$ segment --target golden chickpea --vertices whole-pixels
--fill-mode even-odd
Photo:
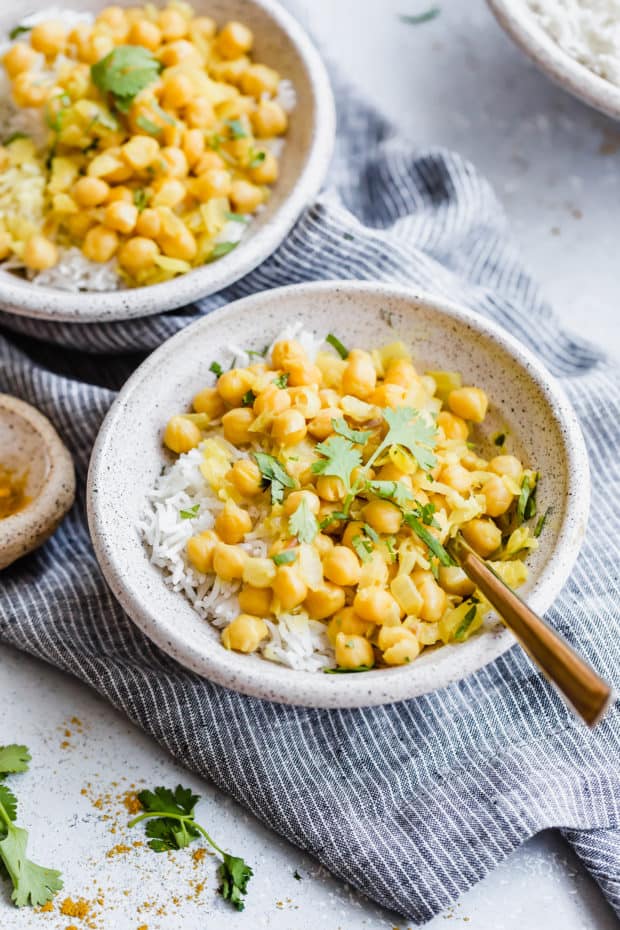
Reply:
[[[29,269],[39,271],[45,270],[54,266],[58,260],[58,250],[54,243],[43,235],[33,235],[25,243],[22,257],[25,264]]]
[[[304,600],[308,593],[308,589],[297,566],[293,565],[282,565],[277,568],[276,576],[273,585],[274,594],[279,601],[281,606],[284,610],[290,610],[300,605]]]
[[[255,111],[252,112],[251,117],[252,126],[257,137],[262,138],[280,135],[286,132],[288,125],[288,119],[285,112],[279,103],[270,100],[266,100],[259,103]]]
[[[161,221],[158,213],[153,208],[146,208],[139,213],[136,222],[136,232],[139,236],[154,239],[161,233]]]
[[[271,612],[272,591],[267,588],[258,588],[245,584],[238,595],[239,607],[243,612],[259,617],[263,617],[268,616]]]
[[[190,22],[189,27],[191,35],[197,35],[204,39],[209,39],[213,38],[216,32],[216,23],[212,18],[205,16],[199,16],[193,18]]]
[[[163,43],[158,53],[158,57],[161,63],[166,67],[171,67],[182,63],[185,66],[191,66],[202,67],[203,64],[200,52],[194,44],[184,39],[180,39],[174,41]]]
[[[339,501],[343,499],[345,495],[345,488],[341,479],[335,476],[328,476],[322,475],[317,479],[316,486],[317,493],[321,499],[331,502]]]
[[[167,8],[160,11],[158,19],[159,26],[164,40],[169,41],[175,41],[185,37],[188,30],[188,21],[182,16],[180,12],[172,8]]]
[[[288,383],[290,387],[308,386],[319,386],[322,379],[322,374],[318,366],[305,362],[291,361],[286,368],[289,375]]]
[[[206,574],[213,571],[213,558],[215,549],[217,542],[217,537],[213,531],[208,530],[189,538],[186,548],[189,561],[194,568],[203,574]]]
[[[141,19],[136,21],[131,25],[129,33],[129,40],[130,44],[141,46],[153,52],[157,51],[161,45],[162,37],[161,31],[155,23],[145,19]]]
[[[479,519],[474,519],[465,524],[460,528],[466,540],[479,555],[485,558],[491,555],[501,544],[501,531],[491,520]]]
[[[438,480],[452,488],[462,495],[471,489],[472,481],[472,475],[462,465],[456,463],[444,465],[439,472]]]
[[[217,542],[215,548],[213,558],[213,567],[216,574],[225,581],[230,581],[243,578],[244,568],[248,558],[247,553],[241,548],[235,545],[230,545],[223,542]]]
[[[436,582],[431,572],[419,571],[415,571],[412,576],[414,581],[423,601],[419,614],[420,619],[430,622],[436,622],[440,619],[446,608],[447,604],[447,597],[445,592]]]
[[[361,618],[376,624],[389,626],[400,623],[400,609],[397,601],[388,591],[376,586],[368,586],[358,590],[353,601],[354,610]]]
[[[338,408],[327,407],[322,409],[308,424],[307,428],[310,435],[319,440],[324,440],[334,433],[334,429],[332,421],[342,416],[342,411]]]
[[[387,407],[395,409],[404,405],[406,401],[406,389],[400,385],[396,384],[390,384],[385,382],[377,386],[368,399],[370,403],[383,407]]]
[[[215,529],[220,538],[226,543],[231,545],[242,542],[246,533],[250,532],[252,528],[252,521],[247,511],[239,507],[231,501],[227,501],[226,505],[216,518],[215,523]]]
[[[365,520],[377,533],[394,534],[398,532],[402,522],[402,514],[400,509],[396,506],[388,501],[380,500],[373,500],[364,507],[362,512]]]
[[[231,470],[230,477],[232,482],[239,492],[248,498],[259,494],[263,490],[262,485],[262,476],[260,470],[255,462],[249,459],[239,459],[234,464]]]
[[[410,475],[409,475],[402,471],[392,462],[388,462],[379,469],[378,476],[379,480],[398,481],[405,483],[408,487],[412,486]]]
[[[36,59],[36,54],[34,50],[23,42],[17,42],[3,55],[3,63],[7,73],[10,78],[16,77],[17,75],[30,69]]]
[[[96,63],[108,54],[114,49],[115,45],[113,38],[106,34],[94,32],[90,40],[83,51],[83,56],[85,61],[91,64]]]
[[[336,637],[335,650],[336,663],[339,667],[352,669],[362,667],[372,667],[374,664],[374,654],[372,646],[368,640],[364,637],[353,634],[338,633]]]
[[[327,636],[333,647],[335,644],[337,633],[354,634],[365,637],[369,637],[375,629],[375,625],[368,622],[357,616],[352,607],[345,607],[333,616],[329,622],[327,628]]]
[[[99,178],[85,176],[78,179],[73,187],[72,195],[77,204],[84,207],[92,207],[97,206],[105,201],[110,191],[109,185],[103,180]]]
[[[259,100],[264,93],[272,97],[277,95],[280,78],[278,72],[271,68],[261,64],[251,64],[244,72],[241,78],[241,89],[243,93],[252,96]]]
[[[417,380],[417,375],[414,367],[411,362],[405,359],[394,359],[388,365],[384,380],[386,384],[395,384],[407,388],[411,387]]]
[[[120,200],[112,203],[107,206],[104,213],[104,222],[106,226],[110,228],[126,235],[130,234],[135,228],[138,216],[138,212],[137,207],[133,204]]]
[[[409,636],[403,637],[393,644],[384,650],[382,657],[384,661],[387,665],[394,666],[409,664],[419,655],[421,647],[415,635],[411,633]]]
[[[149,166],[159,154],[159,145],[156,139],[144,135],[135,135],[121,147],[122,156],[129,166],[135,170],[143,170]]]
[[[319,396],[321,403],[321,407],[326,408],[330,407],[338,409],[341,397],[338,392],[333,389],[325,388],[319,390]]]
[[[325,577],[329,580],[339,585],[346,586],[354,585],[358,583],[361,573],[361,569],[359,561],[353,550],[345,546],[335,546],[332,550],[326,557],[323,562],[323,568]]]
[[[221,56],[226,59],[233,59],[238,57],[251,49],[253,44],[253,35],[250,29],[241,23],[232,21],[224,25],[217,38],[217,47]]]
[[[316,388],[311,386],[291,387],[288,392],[292,407],[297,410],[303,415],[305,419],[312,419],[318,414],[321,409],[321,402]]]
[[[349,521],[347,524],[342,537],[342,545],[353,549],[353,539],[358,536],[363,536],[364,532],[364,523],[360,521]]]
[[[320,501],[316,494],[308,490],[300,490],[298,491],[293,491],[289,494],[284,502],[283,508],[285,515],[290,516],[296,511],[304,500],[311,513],[318,515],[320,508]]]
[[[341,587],[330,582],[324,582],[320,587],[313,591],[309,591],[304,603],[305,608],[312,619],[321,620],[328,618],[343,608],[345,603],[345,592]]]
[[[245,180],[240,179],[232,182],[230,189],[230,196],[231,202],[235,210],[241,213],[253,213],[264,200],[264,194],[260,187]]]
[[[469,429],[465,420],[447,411],[441,411],[437,418],[437,424],[444,432],[447,439],[456,439],[467,440]]]
[[[148,269],[152,267],[159,252],[157,244],[148,238],[137,236],[129,239],[121,245],[118,254],[118,259],[121,266],[131,274],[134,274]]]
[[[325,502],[321,504],[318,516],[319,523],[325,524],[323,532],[332,536],[340,533],[342,528],[342,519],[335,516],[334,515],[340,512],[342,508],[342,503],[338,502]],[[330,522],[326,523],[327,519]]]
[[[238,651],[247,654],[254,652],[263,640],[269,637],[268,628],[263,619],[249,614],[239,614],[223,631],[221,635],[222,643],[226,649]]]
[[[175,235],[159,234],[158,241],[162,251],[166,256],[190,262],[195,258],[198,248],[196,240],[192,233],[184,224]]]
[[[372,394],[376,385],[376,372],[370,356],[367,352],[355,349],[349,353],[346,367],[343,373],[342,382],[342,389],[344,394],[349,394],[365,400]]]
[[[47,100],[50,86],[43,83],[39,83],[37,77],[34,72],[25,71],[16,75],[13,80],[11,89],[13,98],[16,104],[21,107],[41,107]]]
[[[246,369],[240,368],[234,368],[223,373],[219,378],[217,384],[217,390],[224,401],[231,406],[240,406],[243,398],[247,391],[253,387],[254,381],[254,375]],[[248,413],[253,414],[252,410],[248,410]]]
[[[286,369],[291,361],[298,361],[307,362],[307,358],[305,350],[299,342],[293,339],[278,340],[272,347],[271,356],[272,364],[275,369]]]
[[[97,22],[105,23],[110,29],[122,34],[123,30],[127,28],[127,19],[124,10],[119,6],[114,5],[103,8],[97,16]]]
[[[88,212],[80,211],[80,212],[68,215],[64,218],[64,222],[70,235],[78,240],[82,240],[89,229],[95,224],[95,220],[90,216]]]
[[[205,153],[205,142],[203,132],[199,129],[186,129],[183,134],[182,139],[182,146],[187,162],[190,167],[194,167]]]
[[[159,183],[156,191],[151,201],[153,208],[166,207],[173,208],[182,202],[186,196],[186,190],[182,181],[176,178],[165,178]]]
[[[134,203],[134,192],[129,187],[121,185],[110,187],[105,203],[109,204],[118,201],[122,201],[128,203]]]
[[[169,449],[177,454],[181,454],[189,451],[197,446],[202,440],[202,433],[195,423],[182,416],[173,416],[167,423],[163,439],[164,443]]]
[[[254,412],[257,416],[265,412],[276,414],[290,408],[291,404],[291,399],[289,394],[286,390],[278,388],[276,384],[270,384],[262,391],[257,396],[253,406]]]
[[[278,162],[273,153],[266,151],[263,160],[249,168],[249,174],[252,181],[256,184],[261,185],[272,184],[277,181],[279,174],[279,167]]]
[[[165,123],[162,129],[162,134],[158,137],[160,142],[167,146],[181,147],[184,133],[184,128],[179,121],[172,123]]]
[[[276,576],[277,568],[271,557],[249,557],[245,562],[243,574],[243,582],[257,588],[271,588],[274,580]],[[273,553],[270,549],[270,555],[274,555],[281,551],[286,544],[282,539],[272,545]]]
[[[282,412],[276,415],[273,420],[272,431],[272,436],[275,441],[284,446],[290,446],[295,445],[303,440],[307,431],[305,419],[302,414],[295,410],[289,409]]]
[[[32,47],[35,51],[43,53],[47,57],[54,57],[63,50],[67,36],[66,30],[61,21],[55,20],[48,20],[38,24],[31,29],[30,36],[30,42]]]
[[[485,512],[492,517],[496,517],[506,513],[513,501],[513,495],[500,475],[494,475],[485,483],[482,490],[486,503]]]
[[[192,192],[197,198],[203,202],[215,197],[226,197],[230,194],[232,187],[232,182],[229,170],[218,168],[212,168],[197,177],[192,186]]]
[[[91,261],[103,263],[109,261],[116,252],[119,244],[119,240],[115,231],[103,225],[96,225],[87,232],[82,245],[83,254]]]
[[[160,155],[166,165],[166,172],[169,178],[184,178],[188,174],[189,166],[184,152],[179,146],[170,145],[161,149]]]
[[[242,445],[250,442],[256,437],[248,430],[254,420],[254,416],[251,408],[234,408],[222,416],[222,425],[225,438],[234,445]]]
[[[498,475],[503,476],[508,476],[518,482],[522,476],[523,468],[521,462],[515,456],[509,455],[500,455],[491,459],[489,463],[490,469]]]
[[[461,597],[467,597],[475,591],[475,585],[460,567],[454,566],[440,566],[439,571],[439,582],[442,588],[449,594],[457,595]]]
[[[190,128],[197,128],[204,129],[213,126],[216,121],[216,117],[212,104],[208,98],[203,96],[198,96],[191,101],[187,106],[184,113],[185,121]]]
[[[482,389],[474,387],[464,387],[451,391],[448,397],[448,405],[453,413],[465,419],[475,423],[481,423],[486,415],[488,404],[488,399],[486,394]]]
[[[317,551],[321,559],[325,558],[334,546],[334,543],[329,536],[322,533],[318,533],[313,542],[314,547]]]
[[[163,82],[164,89],[162,103],[165,109],[180,109],[188,105],[196,95],[194,84],[190,77],[182,72],[177,73],[167,73],[164,75]]]

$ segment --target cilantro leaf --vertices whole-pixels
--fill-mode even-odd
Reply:
[[[349,427],[343,417],[331,420],[332,424],[336,433],[354,443],[361,444],[365,444],[372,434],[372,431],[365,431],[355,430]]]
[[[0,857],[13,884],[12,901],[19,908],[27,905],[40,906],[50,900],[63,886],[58,870],[44,868],[27,859],[26,855],[28,834],[26,830],[9,824],[5,837],[0,841]]]
[[[247,138],[248,134],[243,124],[240,119],[224,120],[225,125],[229,128],[232,139],[235,140],[243,138]]]
[[[245,904],[241,896],[246,894],[248,882],[254,873],[252,869],[240,858],[223,853],[223,861],[218,870],[218,875],[221,881],[219,890],[223,898],[230,901],[235,908],[240,911],[244,909]]]
[[[200,508],[200,504],[197,504],[189,509],[185,510],[179,510],[179,516],[184,520],[193,518],[197,516]]]
[[[368,482],[368,487],[371,492],[382,498],[391,498],[399,507],[404,508],[410,504],[413,499],[413,493],[402,481],[388,480],[375,480]]]
[[[360,535],[353,536],[352,543],[353,547],[356,553],[362,562],[365,563],[369,561],[373,550],[373,546],[370,540]]]
[[[216,260],[226,255],[238,246],[239,242],[223,241],[216,244],[209,255],[207,256],[206,263]]]
[[[32,30],[33,26],[20,25],[16,25],[9,33],[9,39],[13,40],[19,37],[19,36]]]
[[[247,407],[252,407],[255,401],[257,396],[253,390],[249,389],[242,397],[242,406]]]
[[[475,603],[467,612],[455,632],[453,638],[458,641],[462,640],[476,617],[477,609]]]
[[[330,333],[327,337],[325,341],[331,345],[337,352],[343,360],[348,358],[349,352],[340,340],[334,335]]]
[[[437,433],[436,428],[430,425],[423,419],[418,411],[408,407],[402,407],[397,409],[383,408],[382,413],[389,427],[388,433],[375,453],[374,458],[378,457],[379,452],[391,446],[398,445],[408,450],[416,460],[421,470],[428,471],[434,467],[437,461],[432,449]]]
[[[146,824],[145,833],[150,839],[148,845],[153,851],[160,852],[176,849],[182,849],[189,845],[193,839],[200,835],[199,830],[190,822],[163,817],[151,820]]]
[[[300,543],[310,544],[315,538],[319,531],[318,523],[315,516],[311,511],[306,497],[303,497],[298,507],[290,517],[288,523],[288,528],[291,536],[296,536]]]
[[[96,87],[103,93],[110,92],[113,96],[118,107],[123,110],[127,110],[135,96],[147,86],[155,81],[161,70],[162,66],[149,50],[141,46],[123,45],[117,47],[102,59],[91,66],[91,78]]]
[[[522,480],[520,493],[517,504],[517,515],[520,521],[528,520],[536,514],[536,495],[537,485],[536,483],[532,486],[528,475],[525,475]]]
[[[213,361],[209,366],[209,370],[213,373],[219,378],[223,373],[224,369],[217,361]]]
[[[178,785],[174,791],[165,787],[156,787],[153,791],[145,790],[138,793],[137,797],[144,810],[149,813],[155,812],[159,814],[165,813],[177,815],[193,816],[194,809],[201,797],[192,793],[190,789]]]
[[[414,512],[406,512],[403,518],[405,522],[427,546],[430,551],[439,561],[442,566],[454,566],[456,563],[445,549],[439,542],[419,520]]]
[[[5,746],[0,746],[0,777],[6,774],[23,772],[28,770],[28,763],[32,760],[29,751],[25,745],[10,744]]]
[[[0,803],[3,807],[10,821],[14,823],[17,813],[17,799],[9,787],[4,784],[0,783]],[[5,830],[0,819],[0,836],[5,835]]]
[[[150,199],[150,196],[146,190],[142,188],[139,188],[133,191],[133,201],[139,212],[142,212],[146,207]]]
[[[232,212],[226,212],[226,219],[232,221],[244,224],[247,224],[249,221],[249,217],[244,214]]]
[[[248,163],[248,168],[253,168],[257,167],[265,161],[266,155],[266,151],[259,151],[253,150],[250,154],[250,159]]]
[[[254,456],[262,476],[263,480],[263,487],[270,486],[272,504],[281,503],[284,496],[284,488],[295,488],[295,482],[276,458],[267,453],[259,452],[255,452]]]
[[[414,509],[415,515],[419,517],[424,525],[439,528],[439,523],[435,520],[434,515],[436,508],[434,504],[430,503],[422,505],[416,502],[417,505]]]
[[[278,388],[283,389],[287,387],[288,382],[289,378],[289,372],[284,372],[274,379],[272,383],[278,387]]]
[[[317,445],[315,450],[325,457],[318,461],[314,462],[311,469],[313,473],[341,478],[347,494],[351,491],[351,472],[361,464],[361,453],[353,447],[350,441],[341,436],[333,436]]]
[[[296,560],[297,554],[295,549],[289,549],[273,555],[272,558],[273,562],[277,565],[283,565],[290,564]]]

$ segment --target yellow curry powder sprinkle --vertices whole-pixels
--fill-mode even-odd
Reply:
[[[64,916],[75,917],[79,919],[83,919],[89,916],[90,912],[90,906],[89,902],[81,898],[74,900],[68,896],[62,903],[60,908],[61,912]]]

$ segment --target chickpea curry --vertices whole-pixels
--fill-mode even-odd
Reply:
[[[471,430],[484,421],[489,401],[481,388],[463,384],[457,372],[417,372],[404,343],[395,343],[376,350],[347,349],[332,335],[313,358],[295,338],[276,341],[264,357],[224,372],[215,362],[216,385],[206,387],[193,398],[193,413],[174,415],[165,426],[164,445],[178,456],[200,450],[202,479],[217,502],[211,527],[188,538],[185,558],[195,573],[237,586],[238,613],[220,633],[224,647],[245,653],[262,652],[280,618],[295,615],[322,623],[336,666],[332,671],[354,671],[411,663],[426,646],[465,640],[481,626],[489,605],[450,556],[444,544],[458,532],[512,587],[523,583],[528,573],[521,556],[536,548],[542,521],[533,528],[526,523],[534,515],[537,475],[503,448],[504,437],[496,438],[497,453],[486,459],[478,453]],[[249,554],[248,540],[264,540],[264,557]]]
[[[0,243],[0,257],[34,275],[57,266],[65,249],[77,248],[92,263],[113,262],[125,286],[147,285],[163,281],[227,254],[238,243],[243,227],[267,200],[278,175],[277,142],[287,131],[288,115],[280,101],[281,79],[276,70],[252,58],[254,35],[244,23],[230,21],[219,28],[209,16],[197,16],[188,4],[174,0],[161,10],[150,4],[124,9],[114,5],[102,9],[92,23],[81,22],[69,29],[59,20],[43,21],[31,28],[25,27],[1,58],[15,107],[38,117],[46,137],[43,145],[19,130],[7,136],[0,153]],[[222,238],[231,227],[236,234]]]
[[[14,470],[6,468],[0,464],[0,519],[8,517],[23,510],[30,502],[30,498],[26,495],[27,473],[17,475]]]

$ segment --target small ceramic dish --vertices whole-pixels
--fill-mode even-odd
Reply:
[[[169,589],[160,570],[152,565],[137,530],[147,495],[168,458],[161,443],[167,418],[190,404],[193,394],[214,380],[208,369],[212,361],[225,358],[228,344],[260,349],[294,319],[316,334],[335,333],[352,346],[376,346],[402,339],[410,348],[419,371],[441,368],[461,371],[465,382],[485,388],[492,403],[480,440],[493,450],[491,436],[500,430],[509,434],[508,450],[540,470],[539,506],[552,509],[537,551],[528,560],[531,575],[522,592],[533,609],[542,614],[552,603],[571,571],[585,530],[589,497],[589,474],[583,439],[575,415],[559,386],[534,356],[505,331],[469,310],[389,285],[345,282],[319,282],[266,291],[235,302],[183,330],[156,350],[127,382],[105,420],[94,449],[89,474],[89,524],[98,559],[112,590],[136,624],[168,654],[203,676],[232,689],[274,701],[321,707],[346,707],[372,705],[410,698],[458,680],[496,658],[514,643],[512,633],[493,621],[464,643],[427,650],[412,665],[351,675],[331,675],[296,671],[255,656],[226,651],[215,628],[201,619],[183,596]]]
[[[596,74],[570,56],[545,32],[524,0],[487,0],[489,6],[500,25],[522,51],[555,83],[590,106],[616,119],[620,119],[620,88]]]
[[[219,24],[238,19],[250,27],[254,34],[257,59],[275,68],[294,85],[297,103],[289,116],[289,126],[280,163],[280,176],[263,211],[253,218],[238,247],[222,258],[161,284],[104,292],[70,292],[35,285],[9,272],[0,271],[0,307],[15,314],[44,319],[77,322],[109,321],[140,317],[171,310],[216,292],[244,276],[262,262],[279,246],[306,206],[314,199],[324,180],[331,157],[335,135],[335,108],[327,72],[315,47],[296,20],[274,0],[191,0],[196,12],[211,16]],[[0,4],[0,35],[6,35],[24,16],[49,7],[47,0],[30,0],[24,8],[17,9],[10,4]],[[63,0],[57,7],[95,12],[105,6],[104,0]],[[131,0],[119,0],[120,6],[131,6]]]
[[[0,394],[0,468],[23,478],[24,504],[18,511],[0,519],[0,569],[5,568],[17,559],[41,545],[54,531],[73,503],[75,491],[75,479],[72,458],[49,420],[34,408],[22,401],[8,395]]]

